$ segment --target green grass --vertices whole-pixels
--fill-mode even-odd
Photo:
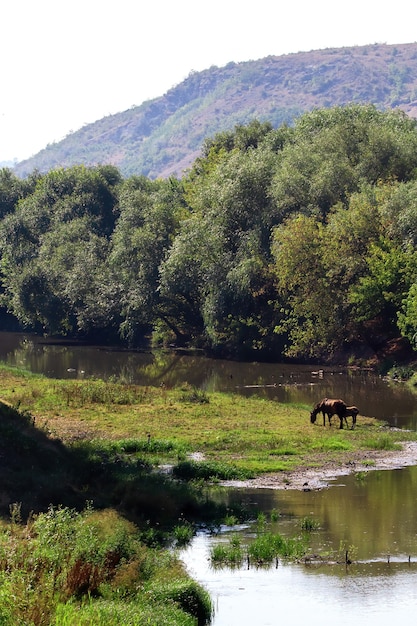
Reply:
[[[19,524],[19,507],[15,507],[10,525],[3,525],[0,534],[0,623],[5,626],[18,624],[22,626],[100,624],[112,625],[125,624],[145,624],[152,617],[152,624],[175,626],[206,624],[210,619],[212,608],[208,593],[186,574],[177,558],[168,552],[151,550],[141,543],[135,527],[112,511],[95,512],[90,507],[79,513],[72,509],[50,507],[48,512],[34,516],[24,525]]]
[[[364,442],[364,446],[370,449],[384,451],[391,451],[400,450],[401,446],[393,439],[389,433],[384,433],[382,434],[377,434],[371,437],[366,438]]]
[[[242,545],[240,538],[235,535],[229,541],[216,544],[211,548],[210,559],[212,565],[219,566],[240,567],[244,561],[257,565],[269,565],[276,560],[280,558],[290,561],[299,559],[305,554],[307,547],[307,541],[305,537],[285,537],[279,533],[274,533],[267,531],[257,532],[254,539],[246,545]]]
[[[320,528],[320,523],[312,517],[306,516],[301,520],[301,524],[300,525],[302,530],[306,532],[311,532]]]
[[[392,431],[383,433],[381,423],[374,419],[360,416],[355,430],[330,428],[311,424],[309,418],[310,407],[297,405],[280,404],[265,399],[220,393],[200,394],[187,385],[177,389],[141,387],[113,382],[104,384],[101,380],[75,381],[52,380],[4,368],[0,370],[0,397],[32,416],[36,426],[65,443],[102,441],[104,446],[110,443],[125,448],[124,453],[140,454],[149,463],[186,461],[187,452],[200,452],[204,457],[205,465],[193,466],[193,472],[221,478],[232,472],[249,475],[279,471],[310,465],[322,454],[354,455],[356,450],[370,449],[393,450],[400,440],[416,438],[417,434]]]

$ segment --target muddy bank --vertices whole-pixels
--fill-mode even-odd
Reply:
[[[400,451],[373,451],[355,452],[354,456],[346,455],[337,462],[327,460],[323,457],[314,459],[314,467],[300,468],[275,474],[270,474],[244,481],[227,481],[220,483],[225,486],[251,488],[286,489],[309,490],[321,489],[330,486],[332,480],[339,476],[364,471],[400,469],[407,466],[417,465],[417,442],[404,442]]]

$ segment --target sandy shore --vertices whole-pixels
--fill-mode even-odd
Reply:
[[[324,461],[320,467],[308,468],[301,468],[290,471],[284,471],[277,474],[264,475],[254,479],[243,481],[230,481],[222,482],[222,485],[227,486],[251,488],[286,489],[311,490],[321,489],[329,486],[332,480],[339,476],[363,471],[400,469],[407,466],[417,465],[417,442],[404,442],[400,451],[367,451],[362,454],[356,452],[354,458],[347,457],[338,463]]]

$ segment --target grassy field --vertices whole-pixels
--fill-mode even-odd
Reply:
[[[322,427],[321,414],[314,426],[310,422],[309,415],[311,407],[283,404],[255,397],[247,398],[235,394],[205,393],[185,386],[179,389],[154,388],[103,382],[99,380],[81,381],[53,380],[5,368],[0,369],[0,398],[21,411],[30,413],[36,426],[52,437],[59,438],[65,445],[80,441],[107,441],[134,440],[143,443],[151,462],[184,460],[188,454],[199,452],[207,461],[228,464],[254,474],[286,470],[301,466],[314,466],[325,453],[327,459],[336,460],[345,452],[354,454],[355,450],[374,449],[393,449],[397,441],[417,438],[416,434],[384,429],[383,424],[370,416],[359,416],[356,429],[338,429],[337,418],[333,418],[334,427]]]

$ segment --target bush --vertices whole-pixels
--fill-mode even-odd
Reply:
[[[213,609],[210,597],[207,591],[194,581],[180,579],[182,580],[175,580],[170,584],[165,583],[162,587],[152,589],[152,596],[159,602],[168,603],[173,602],[179,606],[186,612],[194,616],[197,620],[198,626],[202,626],[209,623],[213,613]]]

